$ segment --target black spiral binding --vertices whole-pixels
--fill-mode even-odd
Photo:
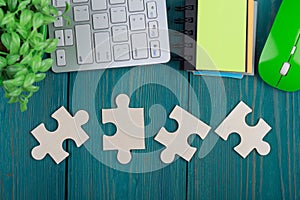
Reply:
[[[195,47],[197,24],[197,0],[185,0],[185,6],[177,7],[176,6],[175,11],[180,12],[184,12],[184,18],[181,18],[175,19],[174,23],[179,24],[183,24],[184,28],[181,32],[182,33],[188,37],[183,37],[183,44],[174,44],[173,47],[176,48],[183,48],[184,54],[184,58],[179,59],[177,56],[177,60],[181,61],[183,63],[182,65],[184,70],[190,71],[194,71],[195,70],[196,60],[196,47]]]

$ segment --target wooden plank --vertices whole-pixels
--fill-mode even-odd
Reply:
[[[264,139],[269,142],[272,148],[271,153],[267,156],[263,157],[254,152],[249,155],[246,159],[242,159],[232,148],[238,144],[240,140],[239,135],[231,135],[227,141],[219,140],[211,152],[205,157],[201,159],[195,159],[189,164],[188,177],[188,199],[294,199],[299,199],[299,192],[298,190],[300,182],[299,165],[299,130],[300,126],[299,117],[299,98],[300,92],[294,93],[288,93],[282,92],[268,86],[257,75],[254,77],[247,77],[240,81],[236,80],[223,79],[227,96],[227,105],[226,109],[229,113],[232,108],[241,100],[245,102],[253,109],[253,113],[246,117],[246,122],[250,125],[256,125],[258,118],[263,118],[274,128]],[[265,1],[259,3],[259,8],[257,54],[258,56],[262,49],[279,5],[280,1]],[[210,97],[202,79],[198,77],[191,77],[191,83],[199,95],[199,99],[204,102],[210,102]],[[210,104],[207,109],[203,108],[203,113],[200,117],[205,121],[209,121],[211,106]],[[210,94],[217,94],[221,92],[220,87],[217,85],[212,89]],[[196,141],[195,145],[199,146],[203,145],[204,141]],[[265,10],[270,10],[271,7],[271,12],[265,12]],[[257,55],[256,64],[259,61]],[[216,78],[210,78],[216,81]],[[217,97],[220,101],[221,97]],[[213,125],[213,129],[217,128]]]
[[[297,134],[300,126],[299,117],[299,103],[297,99],[295,99],[295,95],[299,96],[299,93],[287,93],[271,89],[269,86],[264,85],[261,89],[265,91],[261,95],[261,108],[263,115],[267,119],[272,120],[268,123],[273,124],[273,129],[270,135],[265,138],[269,140],[272,147],[272,152],[266,159],[257,157],[259,161],[256,166],[261,172],[257,172],[256,179],[257,183],[256,187],[252,186],[252,190],[256,191],[255,197],[259,198],[263,197],[269,199],[269,198],[294,199],[299,199],[299,195],[297,190],[295,187],[299,182],[300,178],[299,171],[299,149],[295,148],[300,141],[299,133]],[[266,183],[272,181],[272,184]],[[274,192],[267,192],[272,191]]]
[[[280,197],[282,199],[299,199],[299,193],[296,188],[299,184],[299,134],[297,134],[300,126],[299,119],[299,99],[294,97],[299,97],[299,92],[295,94],[289,94],[273,89],[265,84],[258,78],[252,78],[248,77],[241,81],[231,80],[225,80],[228,103],[228,113],[240,99],[247,103],[255,112],[247,116],[246,120],[249,125],[256,125],[258,118],[263,118],[274,128],[264,139],[270,143],[272,148],[271,152],[268,156],[262,157],[255,152],[250,154],[246,159],[242,159],[232,148],[238,144],[240,139],[237,135],[229,137],[227,141],[220,140],[209,154],[205,157],[201,159],[195,159],[189,164],[188,189],[188,199],[276,199]],[[210,113],[205,111],[201,116],[204,121],[208,120]],[[191,83],[201,85],[201,79],[193,77]],[[206,93],[200,92],[200,99],[209,101],[209,98],[205,99]],[[198,141],[195,145],[200,147],[203,142]],[[213,126],[213,129],[217,128]]]
[[[205,140],[196,139],[191,144],[199,149],[193,159],[189,164],[188,169],[188,184],[187,188],[188,194],[188,199],[237,199],[239,192],[239,181],[236,177],[241,173],[240,168],[241,167],[240,158],[236,153],[232,152],[233,145],[236,144],[237,140],[232,141],[232,137],[227,143],[220,140],[215,140],[219,137],[215,135],[214,131],[217,126],[224,118],[229,111],[240,101],[241,97],[239,93],[240,89],[240,81],[236,80],[224,79],[224,83],[222,83],[222,79],[211,77],[203,77],[205,78],[191,76],[191,83],[199,99],[199,104],[190,101],[190,111],[195,113],[198,108],[201,114],[195,115],[203,121],[211,126],[212,130]],[[222,89],[225,88],[225,97],[222,90]],[[215,116],[211,119],[211,115]]]
[[[299,123],[300,115],[300,111],[299,113],[300,107],[300,94],[299,92],[293,96],[295,105],[291,106],[294,112],[293,117],[293,121],[292,126],[295,131],[292,133],[292,137],[290,141],[293,141],[293,143],[290,147],[294,153],[293,160],[290,161],[291,165],[289,173],[289,177],[291,177],[290,185],[289,190],[294,190],[294,193],[293,198],[295,199],[299,199],[300,197],[300,191],[296,188],[300,188],[300,165],[299,159],[300,151],[300,145],[299,147],[300,141],[300,135],[298,134],[300,129],[300,121]],[[291,191],[290,194],[292,194]]]
[[[71,104],[76,108],[82,108],[89,111],[91,119],[88,125],[84,126],[90,135],[90,140],[87,144],[86,148],[76,149],[71,143],[70,150],[73,154],[68,163],[68,199],[81,199],[85,197],[96,199],[160,199],[163,197],[167,197],[171,199],[184,199],[186,192],[186,163],[180,160],[162,170],[154,171],[160,168],[159,152],[153,153],[163,147],[152,139],[159,129],[158,124],[164,126],[167,115],[178,102],[185,102],[185,105],[180,105],[186,108],[188,99],[188,92],[177,77],[165,76],[165,73],[170,73],[171,67],[147,66],[138,68],[124,69],[117,69],[102,71],[87,72],[76,75],[77,80],[80,75],[83,82],[73,87],[73,95],[77,91],[86,91],[93,92],[94,86],[93,87],[95,77],[101,77],[100,82],[96,82],[95,98],[90,99],[89,94],[83,93],[83,98],[78,100],[79,96],[73,97]],[[99,126],[103,129],[105,134],[113,135],[116,129],[113,125],[103,125],[100,123],[102,118],[100,109],[115,107],[112,103],[113,99],[121,92],[128,94],[132,93],[130,107],[145,107],[146,138],[146,150],[133,151],[135,154],[131,162],[127,165],[122,166],[116,159],[116,152],[102,152],[102,138]],[[155,107],[156,111],[161,111],[162,113],[154,113],[151,119],[149,111],[152,104],[161,104],[168,113],[164,113],[163,107]],[[171,131],[176,129],[176,123],[170,120],[166,120],[166,127]],[[179,93],[173,94],[169,88],[174,88]],[[77,83],[75,76],[70,79]],[[158,86],[164,83],[167,87]],[[180,74],[186,81],[185,76]],[[154,84],[149,83],[150,79]],[[96,116],[96,120],[92,118]]]
[[[163,146],[154,141],[153,138],[157,131],[164,125],[170,131],[176,130],[176,122],[166,118],[174,106],[180,102],[181,106],[187,109],[188,104],[187,73],[181,73],[177,74],[179,67],[179,62],[170,62],[167,67],[157,65],[124,69],[115,69],[103,71],[84,72],[76,75],[72,73],[71,80],[71,88],[74,89],[70,91],[74,96],[74,91],[88,91],[93,94],[91,100],[88,94],[74,98],[72,97],[70,102],[73,112],[80,108],[87,110],[92,114],[92,118],[88,124],[84,127],[90,135],[90,139],[83,148],[77,149],[71,143],[69,148],[73,155],[68,162],[68,199],[182,199],[186,199],[186,163],[180,159],[166,167],[160,162],[159,154]],[[102,128],[104,133],[112,136],[116,130],[113,124],[102,125],[101,109],[115,107],[113,100],[118,93],[132,93],[130,107],[144,107],[145,122],[146,128],[146,150],[133,151],[134,154],[131,163],[123,166],[119,164],[116,158],[116,152],[103,152],[101,147],[102,145],[102,136],[99,128]],[[173,19],[181,16],[172,14],[176,6],[181,5],[182,1],[168,1],[170,29],[182,29],[182,25],[173,25]],[[82,83],[74,86],[78,80],[74,80],[81,76]],[[94,93],[94,79],[96,79],[97,88]],[[176,74],[173,77],[170,73]],[[175,93],[171,92],[172,87]],[[98,80],[101,75],[100,82]],[[161,84],[166,86],[159,86]]]
[[[57,165],[48,157],[42,161],[37,161],[32,158],[30,154],[32,148],[39,143],[31,136],[30,131],[43,121],[50,130],[56,130],[56,123],[50,116],[52,112],[62,105],[66,105],[67,75],[57,75],[52,73],[48,73],[47,78],[39,84],[41,90],[31,98],[28,107],[28,111],[21,113],[17,105],[8,105],[3,97],[3,91],[0,92],[1,104],[1,110],[0,117],[1,121],[0,128],[0,148],[1,152],[0,157],[0,193],[2,199],[43,199],[46,197],[50,197],[54,199],[64,199],[65,179],[65,163]]]

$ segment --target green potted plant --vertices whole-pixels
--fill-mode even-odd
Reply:
[[[47,29],[47,25],[54,22],[58,16],[58,10],[51,5],[51,0],[0,0],[0,76],[0,85],[3,89],[5,93],[5,97],[9,99],[8,103],[19,103],[21,111],[25,111],[27,108],[28,99],[40,88],[34,84],[43,80],[46,76],[45,72],[49,70],[53,63],[53,59],[49,58],[43,59],[45,54],[55,51],[57,44],[57,39],[47,39],[46,35]],[[68,11],[69,7],[70,6],[66,5],[66,10],[64,13]]]

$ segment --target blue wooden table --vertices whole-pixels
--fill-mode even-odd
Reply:
[[[0,199],[141,199],[271,199],[300,199],[300,92],[287,93],[276,90],[263,83],[259,76],[246,77],[242,80],[196,77],[180,70],[180,62],[172,61],[166,65],[161,65],[133,68],[117,69],[65,74],[56,74],[49,72],[45,81],[40,84],[41,90],[30,100],[28,112],[21,113],[17,105],[8,105],[0,92],[1,103],[0,145]],[[238,144],[240,139],[237,135],[233,135],[226,141],[217,138],[212,131],[206,141],[194,136],[189,138],[191,145],[199,149],[190,163],[179,159],[169,165],[162,164],[159,159],[159,152],[163,149],[162,145],[154,141],[153,137],[163,125],[171,132],[177,130],[177,123],[167,117],[175,105],[180,105],[211,126],[213,131],[241,99],[254,110],[246,119],[248,125],[255,125],[260,117],[264,119],[274,128],[264,139],[270,143],[272,149],[269,155],[263,157],[253,151],[245,160],[232,150]],[[133,151],[133,159],[130,164],[122,166],[116,161],[116,152],[102,152],[102,134],[113,135],[116,129],[113,124],[102,125],[101,109],[114,107],[114,99],[119,92],[131,95],[131,107],[145,107],[146,141],[146,150]],[[29,132],[43,121],[51,132],[56,130],[57,123],[49,116],[61,106],[65,106],[73,114],[80,109],[87,110],[91,116],[90,122],[83,126],[90,136],[90,140],[79,149],[71,140],[64,143],[64,148],[70,152],[70,157],[57,166],[48,155],[43,161],[36,161],[30,156],[31,149],[38,144]],[[257,45],[256,62],[258,59],[281,1],[277,0],[260,0],[258,10]],[[175,7],[183,4],[183,0],[168,0],[170,30],[182,30],[182,25],[173,23],[174,19],[182,17],[184,13],[175,13]],[[175,48],[180,41],[180,36],[171,33],[172,52],[180,51]]]

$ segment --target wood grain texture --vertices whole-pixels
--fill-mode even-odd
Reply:
[[[75,152],[68,164],[68,199],[81,199],[87,197],[93,199],[161,199],[166,196],[172,199],[184,199],[186,190],[186,162],[175,163],[164,169],[150,173],[138,174],[127,172],[134,172],[134,169],[123,172],[109,168],[114,166],[117,162],[115,152],[110,156],[106,165],[102,164],[100,160],[93,158],[90,152],[83,148],[79,149],[73,148],[74,146],[70,144],[70,151]],[[178,104],[178,101],[187,102],[183,106],[187,107],[188,94],[180,84],[176,86],[178,90],[182,91],[177,98],[183,98],[178,100],[174,98],[170,92],[166,88],[153,84],[141,85],[141,88],[132,87],[134,81],[143,82],[145,75],[156,83],[156,78],[161,78],[163,77],[151,72],[158,72],[152,69],[158,66],[149,66],[138,68],[132,74],[128,69],[106,70],[101,76],[104,78],[100,80],[95,100],[86,100],[96,105],[97,119],[99,123],[94,125],[103,127],[104,134],[113,135],[116,129],[113,125],[105,125],[101,124],[102,118],[100,109],[105,108],[116,107],[111,103],[115,96],[111,96],[113,89],[124,74],[129,73],[131,77],[136,77],[137,80],[123,80],[120,90],[127,94],[128,86],[133,88],[128,90],[133,92],[130,105],[134,107],[145,107],[145,117],[146,125],[155,119],[149,119],[149,112],[146,108],[151,104],[160,102],[169,113],[172,109],[174,104]],[[138,161],[134,160],[136,157],[132,158],[132,162],[139,163],[139,168],[149,168],[153,163],[153,169],[155,164],[160,158],[153,158],[151,152],[162,147],[153,140],[154,132],[147,132],[154,129],[146,129],[146,138],[147,136],[146,145],[147,149],[139,152],[144,153],[144,158]],[[85,75],[86,84],[82,84],[82,90],[87,89],[90,84],[91,77],[95,75],[98,76],[98,72],[87,72]],[[94,145],[102,146],[102,137],[97,138],[91,135],[90,142]],[[166,126],[171,130],[176,130],[176,123],[166,122]],[[91,133],[98,131],[97,127],[87,127],[87,130]],[[164,81],[165,83],[174,82],[171,76]],[[154,159],[156,162],[151,163],[146,159]],[[84,106],[84,110],[94,110],[92,109]],[[103,151],[100,147],[97,151]],[[88,192],[87,194],[82,192],[82,190]],[[156,113],[155,118],[160,113]],[[137,88],[137,91],[132,91]]]
[[[19,107],[12,105],[7,105],[1,90],[0,119],[0,199],[115,199],[188,199],[192,200],[211,199],[259,199],[263,200],[276,199],[300,200],[300,92],[287,93],[276,90],[265,84],[258,76],[246,77],[242,80],[196,77],[180,70],[179,62],[172,61],[165,66],[161,65],[65,74],[48,73],[47,79],[40,84],[41,90],[30,100],[29,111],[20,114]],[[108,135],[113,135],[117,128],[111,124],[102,124],[101,109],[115,107],[113,100],[119,92],[132,93],[130,107],[144,107],[146,131],[146,150],[135,150],[133,160],[136,165],[120,168],[116,159],[116,152],[101,152],[101,130]],[[43,161],[34,161],[30,155],[31,149],[39,143],[31,136],[30,131],[43,121],[50,130],[56,130],[57,123],[49,116],[62,105],[66,106],[72,114],[81,109],[89,110],[91,119],[83,128],[89,133],[90,139],[83,147],[78,148],[70,141],[64,143],[65,149],[70,152],[70,157],[57,166],[48,155]],[[171,132],[177,130],[177,123],[167,117],[176,104],[186,109],[212,127],[209,140],[202,140],[197,137],[189,137],[190,144],[199,149],[189,164],[181,158],[166,167],[159,162],[159,153],[164,147],[152,139],[163,125]],[[274,128],[265,138],[273,148],[268,156],[262,157],[255,152],[251,153],[245,160],[232,150],[239,142],[240,138],[236,135],[231,135],[227,141],[217,139],[213,131],[224,118],[242,99],[254,110],[245,120],[250,125],[255,125],[260,117],[264,119]],[[281,0],[259,0],[258,17],[256,63],[262,50]],[[170,29],[181,30],[183,25],[173,23],[174,19],[183,17],[183,13],[174,13],[175,7],[183,4],[184,0],[167,0]],[[171,35],[172,52],[181,51],[173,48],[182,41],[178,35]],[[141,173],[133,173],[141,170],[153,172]],[[78,76],[82,82],[78,85]],[[157,166],[164,167],[156,170]],[[222,95],[223,89],[226,95]]]
[[[268,86],[257,75],[254,77],[246,77],[241,81],[235,80],[223,79],[227,96],[227,104],[228,113],[241,99],[245,102],[253,109],[253,113],[246,117],[246,122],[250,125],[255,125],[260,117],[264,119],[274,128],[264,139],[270,143],[272,149],[270,154],[264,157],[259,156],[256,152],[251,153],[246,159],[242,159],[232,148],[238,144],[240,140],[239,135],[231,135],[226,142],[220,139],[214,149],[205,158],[199,159],[195,158],[189,165],[188,172],[188,199],[295,199],[299,199],[299,184],[300,176],[299,171],[300,167],[299,158],[299,132],[300,128],[299,115],[299,96],[300,92],[294,93],[287,93],[276,90]],[[277,11],[281,1],[259,1],[257,51],[259,56]],[[203,78],[192,76],[191,83],[199,95],[199,99],[210,103],[210,98],[207,90]],[[210,93],[217,94],[221,89],[216,85]],[[200,116],[206,121],[208,120],[207,112]],[[201,147],[201,140],[194,144]],[[214,95],[217,99],[223,96]],[[256,56],[256,63],[258,63],[258,56]]]
[[[45,199],[45,197],[53,199],[63,199],[65,195],[65,164],[57,165],[48,156],[42,161],[36,161],[31,156],[31,149],[39,143],[34,139],[29,132],[41,123],[44,122],[49,130],[56,130],[56,122],[50,116],[56,109],[63,105],[66,106],[67,100],[66,96],[67,88],[67,74],[55,75],[52,73],[48,73],[46,80],[39,84],[41,90],[31,98],[28,107],[28,111],[21,113],[18,105],[7,105],[7,100],[3,98],[3,91],[0,92],[1,104],[1,110],[0,117],[1,121],[0,130],[0,152],[0,199]]]
[[[184,102],[181,106],[187,108],[188,104],[188,91],[186,88],[189,84],[183,85],[177,77],[167,76],[168,72],[162,66],[160,71],[158,66],[146,66],[133,69],[121,69],[107,70],[104,72],[86,72],[83,76],[85,81],[82,85],[82,90],[88,90],[93,76],[101,76],[97,90],[95,92],[95,99],[87,99],[96,108],[93,112],[97,112],[98,123],[94,126],[101,126],[107,135],[113,135],[117,128],[110,124],[106,125],[101,124],[101,109],[115,107],[112,101],[118,93],[112,94],[114,89],[118,88],[120,92],[128,93],[132,93],[130,106],[135,107],[145,107],[145,126],[151,124],[150,128],[146,128],[146,150],[139,153],[144,153],[144,157],[138,161],[133,157],[131,162],[138,162],[140,170],[145,166],[145,171],[150,168],[155,168],[159,161],[159,157],[155,157],[151,152],[164,148],[152,139],[156,133],[152,130],[158,131],[160,127],[157,127],[158,123],[164,125],[171,131],[176,130],[176,123],[170,120],[163,122],[159,121],[160,117],[160,113],[155,113],[152,117],[149,110],[152,104],[161,104],[164,108],[167,115],[178,102]],[[123,172],[116,170],[108,166],[110,162],[112,166],[117,162],[115,153],[110,156],[107,163],[105,164],[93,157],[90,152],[83,148],[77,149],[70,145],[70,151],[75,152],[73,158],[69,159],[67,175],[68,175],[68,199],[165,199],[186,199],[186,168],[187,164],[184,162],[177,162],[161,170],[154,171],[149,173],[128,173],[136,171],[134,169]],[[175,6],[181,5],[179,1],[168,1],[168,9],[174,12]],[[167,68],[171,68],[174,72],[179,69],[179,62],[171,62]],[[172,85],[179,94],[174,95],[168,88],[158,84]],[[71,94],[74,89],[72,85],[76,79],[76,74],[72,74],[71,79]],[[92,141],[93,135],[90,142],[96,145],[102,146],[101,136],[98,141]],[[187,81],[188,74],[180,71],[180,76]],[[97,127],[86,127],[91,132],[97,131]],[[172,22],[175,15],[169,12],[170,22]],[[179,29],[172,23],[170,23],[172,29]],[[150,80],[152,84],[140,84]],[[89,105],[84,109],[91,110],[92,105]],[[129,74],[129,79],[123,77]],[[136,87],[137,84],[140,88]]]

